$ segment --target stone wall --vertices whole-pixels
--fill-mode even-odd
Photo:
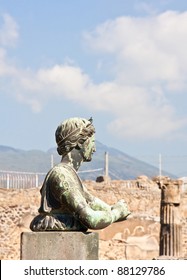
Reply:
[[[121,198],[126,200],[132,213],[129,217],[127,221],[116,223],[103,230],[99,230],[100,245],[99,254],[99,259],[152,259],[158,256],[159,252],[160,210],[160,191],[154,183],[149,181],[147,184],[137,186],[134,182],[130,185],[125,181],[110,181],[106,186],[106,182],[98,183],[91,181],[83,182],[91,192],[111,205]],[[34,189],[21,189],[17,190],[13,189],[8,190],[4,189],[0,189],[0,259],[20,259],[20,236],[21,232],[29,231],[29,225],[31,220],[37,213],[40,201],[39,187]],[[186,225],[187,209],[187,195],[183,195],[181,206],[181,216],[183,224],[183,239],[184,255],[187,255],[187,229]]]

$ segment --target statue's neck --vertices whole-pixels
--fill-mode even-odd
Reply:
[[[71,166],[72,167],[77,171],[81,165],[83,161],[82,157],[80,155],[79,151],[74,149],[74,150],[70,152],[64,156],[62,156],[61,162],[64,163],[65,163]]]

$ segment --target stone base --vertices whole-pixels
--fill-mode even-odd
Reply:
[[[154,260],[184,260],[186,259],[182,257],[178,257],[170,256],[163,255],[161,256],[156,257],[158,258],[154,258]]]
[[[95,232],[89,232],[85,233],[81,232],[69,232],[57,231],[55,232],[23,232],[21,235],[21,260],[98,260],[99,235]]]

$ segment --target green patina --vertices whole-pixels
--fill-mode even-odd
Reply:
[[[92,119],[88,120],[81,118],[70,118],[61,123],[58,127],[55,133],[58,153],[63,157],[60,163],[52,168],[47,174],[40,192],[41,192],[41,204],[39,209],[39,213],[32,221],[30,227],[32,231],[56,231],[60,230],[67,231],[86,231],[89,229],[102,229],[115,222],[125,220],[130,213],[126,203],[122,200],[118,201],[115,205],[109,205],[91,194],[82,183],[77,173],[81,163],[91,161],[92,155],[96,150],[94,137],[95,129],[92,123]]]

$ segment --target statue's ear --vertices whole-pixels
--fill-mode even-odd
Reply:
[[[85,141],[85,139],[79,139],[76,146],[76,149],[80,150],[82,148]]]

